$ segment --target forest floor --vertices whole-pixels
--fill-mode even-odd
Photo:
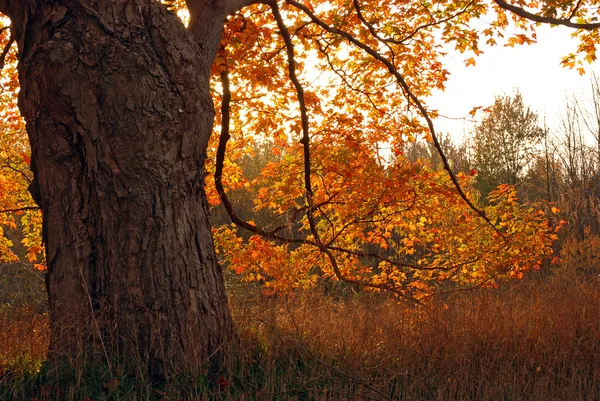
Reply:
[[[161,391],[102,367],[95,366],[63,372],[49,371],[43,367],[48,341],[47,315],[29,307],[0,309],[0,400],[11,400],[185,400],[398,400],[557,401],[600,400],[600,276],[589,276],[527,279],[495,289],[480,289],[436,298],[421,306],[405,306],[379,294],[345,292],[333,296],[314,291],[288,297],[266,298],[238,284],[230,290],[231,302],[241,341],[241,347],[221,371],[206,373],[200,377],[184,379]]]

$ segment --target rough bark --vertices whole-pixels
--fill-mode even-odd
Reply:
[[[26,121],[32,149],[32,167],[35,177],[31,190],[42,210],[48,271],[47,280],[50,308],[52,356],[90,359],[98,354],[109,359],[132,360],[158,378],[196,367],[208,358],[217,355],[234,333],[221,273],[215,257],[204,191],[203,167],[214,115],[209,89],[210,46],[204,46],[155,0],[74,0],[52,1],[21,0],[0,4],[12,19],[19,47],[20,110]],[[206,35],[219,35],[223,21],[205,21],[201,31]],[[207,43],[218,43],[220,37],[209,39]]]

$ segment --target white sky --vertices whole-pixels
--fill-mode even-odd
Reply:
[[[572,30],[564,27],[552,28],[544,25],[537,28],[537,43],[529,46],[504,47],[500,46],[482,49],[485,53],[476,58],[476,66],[465,67],[464,60],[468,56],[455,52],[450,52],[444,63],[451,74],[445,91],[437,93],[426,101],[429,107],[437,109],[442,115],[459,118],[467,116],[474,106],[491,106],[495,95],[511,94],[516,89],[520,89],[524,102],[537,112],[542,124],[545,115],[550,130],[557,125],[558,115],[564,108],[566,97],[574,94],[589,96],[590,78],[591,71],[600,72],[598,62],[585,66],[587,73],[581,77],[577,71],[564,68],[560,65],[561,58],[576,50],[577,41],[570,37]],[[474,124],[463,120],[451,120],[440,117],[436,122],[436,131],[450,133],[455,140],[460,140],[462,133],[471,129]],[[480,112],[475,118],[481,118],[484,114]]]

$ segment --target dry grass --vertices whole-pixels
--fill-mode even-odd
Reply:
[[[192,394],[194,399],[263,400],[508,400],[572,401],[600,399],[600,280],[589,276],[540,282],[527,280],[499,289],[461,293],[445,299],[436,299],[426,306],[412,307],[402,306],[387,298],[371,294],[355,294],[340,300],[314,293],[276,299],[264,299],[237,294],[231,301],[242,342],[242,348],[229,364],[229,369],[200,380]],[[0,369],[22,365],[37,367],[44,356],[47,332],[44,320],[28,311],[0,313]],[[126,380],[120,379],[123,386],[120,392],[97,392],[90,399],[137,400],[162,398],[156,393],[135,394],[135,385],[124,386]],[[168,392],[173,400],[189,397],[190,392],[175,388]],[[81,392],[66,391],[72,400],[82,399]],[[225,378],[227,385],[218,385],[220,378]],[[0,377],[0,389],[8,379]]]
[[[0,379],[2,374],[9,370],[13,372],[21,370],[34,370],[38,368],[46,356],[49,339],[49,334],[47,318],[46,314],[38,311],[30,307],[25,307],[11,308],[5,307],[0,309]]]
[[[361,393],[379,399],[385,399],[377,390],[392,399],[405,400],[431,399],[444,400],[600,400],[600,280],[582,278],[568,281],[554,280],[548,283],[529,281],[514,284],[508,288],[459,294],[447,299],[436,299],[427,307],[409,308],[400,306],[392,301],[366,296],[358,296],[343,302],[320,296],[305,296],[271,302],[267,314],[262,304],[251,308],[238,308],[238,313],[246,320],[240,326],[245,339],[258,339],[259,344],[282,357],[299,349],[313,363],[323,366],[320,373],[325,377],[344,377],[357,383],[368,383],[371,388],[362,385]]]

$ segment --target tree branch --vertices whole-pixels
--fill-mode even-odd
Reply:
[[[467,5],[457,12],[442,19],[433,21],[423,25],[417,26],[412,32],[401,39],[385,38],[379,35],[371,23],[369,23],[363,15],[360,5],[359,0],[353,0],[353,4],[357,12],[357,16],[362,23],[366,26],[373,37],[382,42],[401,45],[405,45],[407,41],[413,38],[420,30],[439,25],[449,21],[465,13],[466,13],[475,0],[470,1]]]
[[[40,210],[40,208],[36,206],[28,206],[26,207],[17,208],[7,209],[0,209],[0,213],[14,213],[27,211],[34,210]]]
[[[7,163],[7,164],[0,165],[0,168],[5,168],[10,170],[22,176],[27,182],[27,183],[31,183],[32,182],[32,178],[29,177],[25,172],[14,167]],[[1,72],[1,68],[0,70]]]
[[[216,56],[223,33],[226,17],[246,6],[259,2],[255,0],[185,0],[190,16],[189,29],[193,34],[196,41],[200,46],[204,55],[203,66],[206,72],[208,72]]]
[[[406,297],[406,295],[402,288],[385,284],[379,284],[364,280],[356,279],[347,276],[342,272],[332,251],[321,240],[314,217],[313,208],[313,199],[314,195],[311,182],[311,169],[310,148],[309,127],[307,110],[304,97],[304,90],[297,77],[293,42],[276,3],[273,3],[271,8],[282,37],[285,41],[288,58],[288,71],[290,79],[294,85],[297,93],[302,125],[302,137],[301,142],[303,146],[304,162],[304,177],[305,195],[308,206],[306,215],[309,223],[310,230],[320,251],[327,255],[330,261],[334,274],[340,280],[352,284],[379,289],[392,292],[400,296]]]
[[[574,7],[573,8],[567,19],[569,20],[573,18],[574,18],[580,7],[582,3],[582,0],[578,0],[578,1]]]
[[[5,65],[5,61],[9,51],[15,40],[14,39],[13,32],[11,28],[9,27],[3,27],[0,32],[1,34],[5,29],[10,29],[10,37],[8,42],[5,46],[1,54],[0,55],[0,72],[1,72]]]
[[[274,239],[285,242],[292,242],[292,240],[286,239],[275,234],[283,228],[277,227],[270,231],[264,230],[240,218],[235,211],[224,189],[222,182],[224,160],[227,147],[227,143],[231,137],[229,132],[230,126],[230,109],[231,95],[228,70],[223,70],[220,75],[223,88],[223,98],[221,108],[222,119],[220,136],[216,155],[215,178],[215,185],[220,198],[229,216],[233,223],[250,231],[267,238]]]
[[[215,166],[215,185],[220,198],[230,219],[235,225],[243,228],[253,233],[272,240],[284,243],[309,245],[321,249],[325,248],[328,252],[337,252],[352,256],[359,258],[373,258],[382,262],[386,262],[395,267],[408,268],[415,270],[450,270],[462,265],[471,262],[465,262],[457,265],[436,267],[419,266],[410,264],[402,263],[383,257],[377,253],[356,251],[334,246],[331,243],[326,245],[302,238],[291,238],[283,237],[277,233],[283,228],[281,226],[269,231],[263,229],[240,218],[235,211],[224,189],[222,182],[224,159],[226,153],[227,143],[230,138],[229,127],[230,119],[229,115],[231,96],[228,72],[226,70],[221,73],[221,79],[223,87],[223,99],[221,107],[222,117],[221,130],[217,152]],[[351,281],[352,283],[375,287],[372,283]],[[374,288],[387,289],[381,286],[377,286]]]
[[[314,22],[319,26],[328,32],[342,36],[351,43],[365,52],[383,64],[396,79],[398,83],[407,95],[408,99],[414,103],[422,116],[425,119],[435,147],[442,160],[444,168],[449,176],[459,195],[469,207],[475,212],[494,229],[497,234],[502,238],[507,246],[510,244],[505,236],[486,215],[484,211],[478,208],[469,198],[463,190],[459,183],[457,178],[453,171],[437,137],[433,122],[428,112],[424,106],[411,90],[404,78],[392,63],[372,48],[357,39],[347,32],[337,28],[330,26],[317,17],[309,8],[294,0],[286,0],[286,2],[301,10]]]
[[[324,249],[325,245],[321,241],[314,218],[313,201],[314,195],[311,180],[311,168],[310,147],[309,128],[308,115],[304,95],[304,90],[297,77],[296,70],[296,64],[294,52],[294,46],[287,28],[279,11],[278,5],[274,2],[271,6],[272,12],[275,19],[281,35],[285,42],[288,59],[288,69],[289,77],[296,89],[301,116],[302,136],[300,142],[303,146],[304,162],[304,180],[305,194],[307,205],[306,213],[310,229],[312,234],[320,248]]]
[[[500,7],[526,19],[536,22],[554,25],[561,25],[576,29],[591,30],[600,28],[600,23],[572,23],[570,20],[578,10],[579,6],[574,9],[568,19],[563,19],[541,16],[530,12],[521,7],[510,4],[503,0],[493,0]]]
[[[304,90],[296,74],[293,42],[277,6],[273,1],[263,2],[270,5],[280,32],[284,40],[288,58],[288,73],[297,93],[302,123],[302,142],[304,153],[304,186],[307,205],[303,208],[306,212],[313,240],[302,238],[288,238],[278,234],[285,226],[268,231],[240,218],[236,213],[226,194],[222,181],[224,161],[227,145],[230,138],[230,108],[231,96],[228,70],[221,72],[221,79],[223,87],[223,98],[221,108],[222,119],[221,130],[216,158],[215,186],[227,213],[235,225],[265,238],[284,243],[304,244],[316,247],[329,259],[335,276],[340,280],[348,283],[392,292],[399,296],[416,301],[407,291],[406,287],[382,283],[376,283],[347,276],[340,268],[334,254],[335,252],[360,258],[372,258],[398,268],[405,268],[415,270],[448,271],[479,261],[491,251],[485,252],[472,259],[460,263],[443,266],[421,266],[402,263],[384,257],[376,253],[356,251],[334,246],[332,240],[326,244],[322,242],[316,225],[314,213],[316,209],[311,181],[311,169],[308,114],[304,98]],[[302,9],[315,23],[331,33],[339,34],[383,63],[392,73],[412,102],[417,105],[422,115],[426,119],[437,149],[458,192],[468,205],[490,224],[508,245],[508,240],[493,224],[468,198],[461,188],[437,139],[433,124],[425,108],[410,90],[404,79],[391,63],[372,49],[343,31],[328,26],[297,2],[290,0],[289,3]]]

